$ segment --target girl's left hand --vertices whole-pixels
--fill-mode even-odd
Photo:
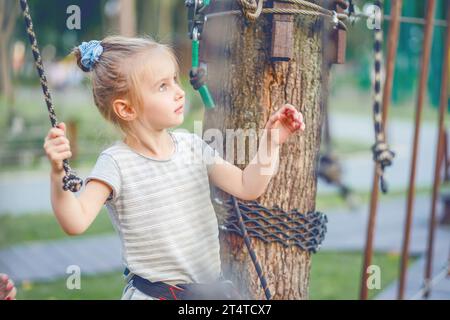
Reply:
[[[268,130],[268,137],[270,141],[277,145],[283,144],[290,136],[294,134],[299,130],[302,132],[305,130],[305,124],[303,121],[303,115],[293,106],[289,104],[285,104],[271,116],[266,124],[265,129]],[[278,130],[278,139],[275,139],[276,135],[273,138],[271,132],[272,129]]]

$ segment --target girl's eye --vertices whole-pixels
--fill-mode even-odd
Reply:
[[[167,87],[165,83],[161,84],[161,86],[159,87],[159,91],[164,91],[166,88]]]

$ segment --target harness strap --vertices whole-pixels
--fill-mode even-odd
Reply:
[[[152,282],[133,273],[129,281],[135,288],[147,295],[162,300],[218,300],[243,299],[234,287],[232,282],[228,280],[215,282],[210,284],[193,283],[185,284],[177,284],[176,286],[170,285],[164,282]],[[130,275],[130,271],[126,268],[123,275],[127,276]]]
[[[149,296],[154,297],[160,300],[187,300],[185,289],[162,282],[152,282],[139,276],[134,274],[131,279],[132,285],[140,291],[144,293]]]

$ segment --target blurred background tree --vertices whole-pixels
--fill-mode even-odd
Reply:
[[[14,117],[15,110],[14,105],[14,91],[12,81],[11,63],[12,57],[11,42],[11,37],[14,31],[18,9],[18,5],[17,1],[0,0],[0,63],[1,77],[0,79],[1,91],[4,95],[6,104],[8,108],[7,122],[10,123],[12,118]]]

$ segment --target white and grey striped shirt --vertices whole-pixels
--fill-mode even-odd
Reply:
[[[159,160],[137,153],[120,140],[101,153],[93,170],[86,180],[86,184],[93,179],[101,180],[111,186],[113,191],[106,203],[111,220],[122,241],[122,253],[123,263],[134,273],[153,282],[164,281],[170,284],[198,282],[203,283],[218,280],[221,273],[217,217],[211,202],[208,172],[211,164],[222,160],[217,151],[212,148],[196,134],[183,132],[169,132],[175,143],[175,151],[169,159]]]

